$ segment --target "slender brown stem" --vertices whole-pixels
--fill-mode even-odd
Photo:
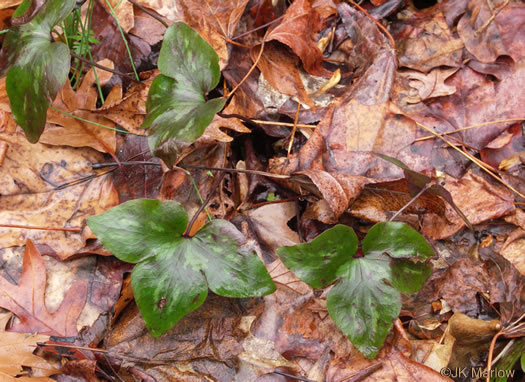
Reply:
[[[98,68],[118,75],[129,78],[131,80],[137,83],[142,83],[136,79],[132,76],[104,66],[97,63],[91,61],[81,56],[74,53],[75,52],[70,52],[71,56],[87,64]]]
[[[81,228],[72,227],[74,228],[53,227],[33,226],[22,225],[0,224],[0,227],[9,228],[31,229],[36,230],[60,231],[79,233],[82,231]]]
[[[525,120],[525,116],[524,118],[515,118],[499,120],[491,121],[473,125],[468,126],[450,131],[440,133],[440,135],[447,135],[471,129],[485,126],[499,123],[510,122],[517,122]],[[435,138],[435,136],[431,135],[429,136],[421,137],[414,140],[414,142],[424,141],[426,140]]]
[[[253,71],[257,66],[262,56],[264,50],[266,39],[266,34],[265,34],[260,47],[259,53],[256,59],[251,67],[245,75],[241,80],[232,90],[228,95],[227,99],[231,99],[234,94],[240,87],[249,77]]]
[[[167,28],[170,26],[157,14],[147,9],[139,4],[134,0],[127,0],[131,3],[156,20],[162,24]]]
[[[462,150],[454,144],[443,137],[442,135],[435,132],[431,129],[420,123],[416,122],[416,125],[424,129],[436,137],[440,139],[444,142],[462,155],[469,159],[487,173],[518,195],[523,198],[525,198],[525,196],[519,191],[497,175],[494,172],[490,171],[484,163],[476,158],[472,155]]]
[[[225,175],[225,172],[221,172],[212,186],[212,187],[206,199],[201,205],[197,211],[193,216],[187,227],[186,232],[182,235],[185,237],[189,237],[191,231],[194,224],[196,220],[200,214],[204,209],[211,199],[215,192],[218,188],[221,182]]]
[[[301,106],[301,103],[298,103],[295,117],[294,122],[292,129],[290,140],[287,152],[288,157],[289,156],[292,148],[295,135],[297,127],[298,117],[299,119],[299,114]]]
[[[423,193],[429,189],[432,185],[431,183],[427,183],[414,197],[399,210],[389,219],[389,222],[391,222],[398,216],[407,208],[419,198]]]
[[[236,36],[232,37],[231,40],[235,40],[244,36],[252,33],[259,30],[264,28],[280,20],[285,16],[283,15],[271,21],[253,29]]]
[[[387,36],[390,40],[392,45],[392,49],[396,50],[395,49],[395,41],[383,24],[382,24],[368,13],[367,11],[358,4],[352,0],[347,0],[362,12],[376,24]]]
[[[219,171],[237,173],[245,173],[254,175],[267,176],[265,177],[284,179],[288,179],[291,177],[288,175],[275,174],[261,171],[254,170],[236,169],[222,168],[202,166],[184,165],[180,164],[176,166],[187,169],[207,170],[210,171]]]
[[[307,382],[315,382],[313,380],[301,377],[298,377],[293,375],[278,371],[273,371],[272,374],[275,374],[300,381]]]

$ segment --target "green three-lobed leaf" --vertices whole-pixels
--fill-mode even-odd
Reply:
[[[70,56],[68,47],[64,44],[59,42],[52,42],[50,36],[51,29],[71,12],[75,4],[75,0],[48,0],[36,13],[32,19],[26,24],[13,26],[6,35],[0,55],[0,76],[7,73],[6,88],[14,119],[23,129],[28,140],[33,143],[37,142],[45,126],[47,109],[65,82],[70,68]],[[25,0],[18,8],[13,17],[19,17],[28,9],[30,2]]]
[[[412,262],[409,258],[425,259],[433,254],[432,249],[420,234],[403,223],[390,222],[376,224],[370,230],[362,243],[363,257],[354,257],[357,247],[357,237],[351,228],[341,225],[337,225],[324,232],[309,243],[279,248],[278,253],[285,265],[301,279],[315,288],[323,288],[338,280],[327,296],[327,308],[331,317],[339,328],[366,357],[372,358],[376,356],[401,309],[401,297],[399,292],[410,293],[418,291],[430,275],[432,269],[424,262]]]
[[[244,236],[228,221],[218,219],[212,221],[191,238],[182,237],[188,221],[184,207],[173,201],[164,201],[143,199],[126,202],[100,215],[88,218],[88,224],[99,240],[117,257],[125,262],[138,263],[132,273],[131,282],[137,304],[149,330],[155,336],[159,336],[171,328],[184,316],[197,308],[205,301],[209,288],[216,294],[229,297],[252,297],[261,296],[271,293],[275,290],[275,286],[265,267],[256,254],[246,247]]]
[[[142,127],[150,130],[150,146],[153,151],[169,139],[173,139],[182,144],[191,144],[202,134],[217,112],[221,110],[225,103],[225,99],[219,98],[206,101],[205,95],[217,86],[220,78],[219,58],[217,54],[209,44],[194,30],[182,22],[178,22],[168,28],[164,36],[158,62],[158,66],[161,73],[153,82],[148,95],[147,108],[147,114]]]

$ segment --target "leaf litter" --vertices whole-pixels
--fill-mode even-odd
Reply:
[[[129,87],[130,78],[96,69],[98,80],[87,68],[83,83],[74,91],[66,81],[53,106],[77,116],[139,135],[127,137],[83,123],[50,109],[41,142],[31,147],[12,120],[10,104],[0,85],[1,252],[4,263],[30,239],[25,251],[38,263],[41,273],[30,286],[28,269],[8,263],[22,276],[1,279],[8,291],[17,291],[20,304],[37,288],[39,308],[59,336],[77,336],[73,345],[108,350],[108,359],[95,358],[96,351],[80,350],[60,373],[90,378],[117,374],[123,378],[170,380],[275,380],[287,374],[313,381],[370,380],[447,380],[438,374],[440,367],[485,367],[488,353],[498,354],[507,342],[505,329],[492,351],[489,342],[500,329],[510,327],[523,313],[523,199],[436,138],[429,139],[421,124],[443,134],[464,151],[478,156],[507,184],[523,194],[522,100],[524,51],[523,6],[520,2],[447,1],[422,9],[399,2],[365,1],[365,10],[385,22],[394,42],[363,10],[339,1],[247,2],[186,1],[180,7],[151,0],[140,0],[117,6],[117,14],[143,82]],[[145,332],[145,324],[134,303],[129,304],[111,326],[105,315],[115,304],[124,273],[131,270],[115,260],[100,260],[100,267],[87,267],[85,272],[104,272],[106,285],[85,297],[80,293],[72,300],[64,289],[48,309],[45,269],[38,251],[65,261],[65,266],[107,254],[84,221],[130,199],[149,198],[180,201],[191,217],[209,196],[207,211],[201,211],[196,227],[204,226],[209,216],[232,221],[266,266],[277,287],[276,293],[257,299],[229,300],[214,294],[166,334],[156,339]],[[436,251],[433,273],[418,294],[401,294],[401,314],[374,361],[362,356],[327,315],[327,292],[314,290],[294,276],[277,257],[277,248],[311,240],[337,223],[353,227],[361,240],[375,223],[387,221],[394,216],[425,235]],[[144,8],[171,24],[184,20],[216,50],[223,76],[211,99],[244,82],[199,139],[176,154],[169,146],[162,155],[170,169],[150,155],[142,124],[147,112],[146,97],[153,80],[164,26],[145,12]],[[132,67],[117,25],[104,2],[95,2],[94,37],[102,43],[92,45],[93,59],[111,69],[110,59],[119,72],[132,73]],[[414,201],[413,185],[401,168],[377,158],[375,152],[395,157],[444,188],[475,228],[473,233],[445,200],[426,192]],[[19,317],[8,330],[47,333],[18,304],[4,302],[4,306]],[[78,324],[76,315],[60,318],[68,305],[82,311],[85,301],[100,305],[95,321]],[[226,167],[288,175],[287,180],[231,171],[216,184],[220,171],[210,169]],[[322,105],[317,91],[338,68],[342,76],[324,92]],[[292,139],[290,125],[317,124],[314,130],[301,128]],[[102,104],[93,83],[103,85],[107,103]],[[33,229],[29,228],[74,228],[74,232]],[[112,166],[94,169],[92,164],[114,161]],[[22,363],[38,378],[38,367]],[[251,68],[262,48],[262,58]],[[77,135],[64,135],[65,127]],[[101,153],[113,154],[119,163]],[[259,31],[250,31],[270,21]],[[209,169],[183,168],[194,165]]]

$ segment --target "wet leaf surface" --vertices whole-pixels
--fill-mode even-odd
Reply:
[[[137,303],[146,322],[149,331],[157,338],[175,325],[182,317],[198,308],[204,301],[208,293],[208,286],[214,293],[229,297],[252,297],[265,295],[274,291],[275,287],[264,266],[254,253],[245,247],[245,240],[242,234],[230,223],[224,220],[213,220],[191,238],[182,236],[186,228],[188,219],[183,207],[177,203],[143,199],[122,204],[104,214],[89,218],[88,224],[105,246],[121,260],[132,263],[137,263],[132,274],[132,285]]]

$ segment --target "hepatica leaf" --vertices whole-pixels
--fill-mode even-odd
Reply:
[[[15,121],[22,127],[28,140],[33,143],[37,142],[45,126],[47,109],[49,105],[65,82],[70,68],[70,56],[68,47],[64,44],[59,42],[52,42],[50,35],[51,29],[71,12],[75,4],[75,0],[48,0],[32,17],[30,21],[24,24],[11,27],[7,33],[0,54],[0,76],[7,74],[6,88]],[[25,0],[18,8],[13,17],[19,17],[28,9],[30,4],[29,0]]]
[[[225,99],[221,98],[206,100],[205,95],[217,86],[220,78],[219,58],[217,54],[209,44],[194,30],[182,22],[178,22],[168,28],[164,36],[158,62],[158,67],[161,73],[154,81],[149,91],[147,105],[147,115],[141,127],[150,129],[150,146],[153,151],[169,139],[173,139],[182,144],[191,144],[201,135],[212,120],[216,112],[220,111],[225,103]]]
[[[327,295],[327,310],[338,327],[367,358],[374,358],[384,342],[392,326],[394,319],[400,314],[401,300],[400,292],[411,293],[420,289],[431,274],[431,267],[425,263],[417,260],[424,260],[433,254],[432,249],[420,234],[405,224],[396,222],[377,223],[369,232],[362,242],[363,257],[354,257],[357,247],[357,237],[351,228],[338,225],[324,232],[309,243],[279,248],[278,253],[285,265],[301,279],[316,289],[337,282]]]
[[[141,199],[126,202],[100,215],[89,217],[88,224],[97,237],[115,256],[124,261],[137,264],[132,273],[131,281],[136,301],[148,329],[154,337],[159,336],[171,328],[184,316],[199,307],[205,300],[209,289],[220,295],[230,297],[253,297],[266,295],[275,291],[275,286],[263,264],[255,254],[245,246],[244,236],[228,221],[217,219],[207,224],[193,237],[189,238],[182,236],[186,228],[188,217],[182,206],[178,202]]]

